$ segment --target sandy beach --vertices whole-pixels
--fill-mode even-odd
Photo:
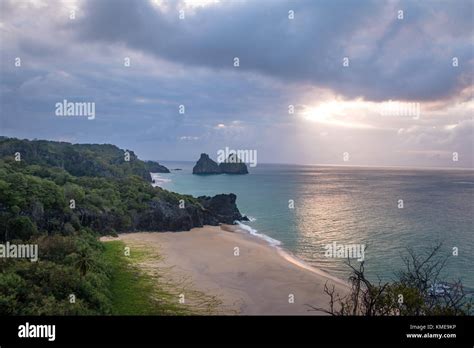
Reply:
[[[342,295],[347,293],[348,287],[346,283],[323,272],[300,263],[289,254],[269,245],[265,241],[241,231],[235,226],[222,225],[224,226],[207,226],[184,232],[148,232],[120,234],[118,238],[129,246],[145,246],[154,250],[161,256],[154,266],[169,269],[169,281],[179,282],[187,278],[193,289],[220,299],[219,313],[250,315],[322,315],[322,312],[309,311],[307,304],[327,308],[329,298],[324,292],[324,286],[326,282]]]

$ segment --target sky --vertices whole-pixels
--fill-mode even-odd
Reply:
[[[142,159],[196,161],[202,151],[216,159],[218,151],[226,148],[257,151],[259,163],[278,163],[473,168],[474,110],[473,94],[474,58],[474,3],[468,0],[438,1],[265,0],[243,1],[206,0],[184,1],[153,0],[49,1],[0,0],[0,135],[84,143],[109,143],[134,151]],[[57,115],[57,103],[94,103],[95,117]]]

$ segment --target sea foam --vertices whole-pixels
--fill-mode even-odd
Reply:
[[[292,253],[280,247],[282,245],[281,241],[277,240],[266,235],[258,232],[250,226],[246,225],[239,221],[235,221],[238,225],[240,229],[244,230],[250,234],[261,239],[265,240],[270,246],[275,247],[280,255],[287,261],[299,267],[307,270],[330,279],[344,285],[348,285],[345,281],[330,274],[318,268],[312,266]]]
[[[158,173],[150,173],[152,180],[152,186],[155,187],[163,187],[161,186],[165,183],[171,182],[171,179],[161,177]]]
[[[258,231],[247,225],[246,225],[239,221],[235,221],[243,231],[244,230],[250,234],[257,237],[262,239],[269,243],[270,245],[275,246],[280,246],[282,243],[280,241],[261,233],[258,233]]]

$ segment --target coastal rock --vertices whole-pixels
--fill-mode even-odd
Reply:
[[[186,209],[179,209],[177,205],[163,200],[155,201],[150,202],[150,208],[139,213],[132,229],[140,231],[178,231],[189,230],[194,227],[199,227],[203,226],[203,221],[202,214],[196,218],[193,218],[193,214],[189,213],[199,208],[195,207],[190,207]]]
[[[209,157],[209,155],[202,153],[199,160],[197,162],[193,169],[193,174],[220,174],[221,170],[218,164]]]
[[[248,174],[248,170],[246,164],[239,159],[236,154],[230,154],[228,158],[222,163],[218,164],[210,158],[208,154],[202,153],[200,158],[197,162],[193,169],[193,174]]]
[[[215,221],[216,222],[224,223],[228,224],[232,224],[236,221],[249,221],[245,216],[242,216],[236,205],[236,195],[232,193],[228,194],[220,194],[213,197],[205,196],[201,196],[197,198],[198,200],[206,211],[210,212],[210,215],[206,216],[207,220],[204,224],[216,225]]]
[[[246,164],[240,160],[240,158],[235,154],[230,154],[226,161],[219,164],[219,168],[221,169],[222,173],[231,174],[248,174],[248,170]]]
[[[186,197],[178,195],[172,199],[162,198],[149,201],[146,207],[132,212],[130,218],[126,223],[122,216],[110,211],[99,211],[85,207],[77,207],[76,212],[82,226],[91,228],[101,234],[106,234],[112,232],[155,231],[185,231],[197,227],[201,227],[205,225],[234,224],[236,220],[241,221],[249,221],[246,217],[242,215],[237,207],[235,194],[220,194],[213,197],[204,196],[186,201],[184,209],[180,208],[180,200]],[[26,215],[31,217],[40,228],[46,228],[52,216],[44,214],[35,218],[33,213],[28,211]]]
[[[145,165],[147,172],[156,173],[170,173],[170,170],[157,162],[153,161],[145,161]]]
[[[201,227],[204,225],[212,225],[216,226],[221,223],[230,224],[234,224],[236,220],[247,221],[246,217],[242,216],[236,205],[236,194],[220,194],[213,197],[204,196],[198,197],[196,201],[192,202],[187,202],[184,209],[180,209],[178,202],[174,202],[165,200],[154,200],[149,203],[149,208],[143,211],[137,213],[132,224],[132,230],[141,231],[178,231],[189,230],[195,227]]]

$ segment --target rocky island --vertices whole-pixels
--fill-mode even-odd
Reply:
[[[218,164],[210,158],[208,154],[202,153],[199,159],[196,164],[193,168],[193,174],[248,174],[247,165],[238,158],[236,154],[230,154],[226,161]]]
[[[193,168],[193,174],[220,174],[222,173],[221,169],[217,163],[210,158],[208,154],[202,153],[199,159],[196,164]]]

